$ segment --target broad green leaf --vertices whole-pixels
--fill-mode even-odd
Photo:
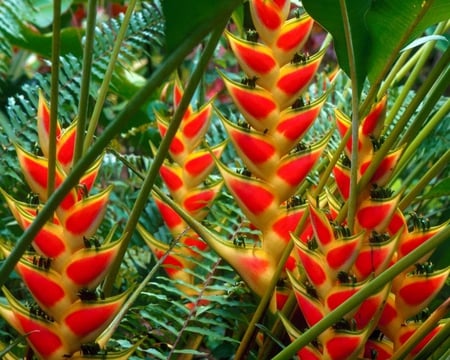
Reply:
[[[323,27],[333,36],[335,50],[340,67],[350,76],[350,72],[349,61],[343,20],[340,7],[339,0],[304,0],[303,4],[307,12]],[[346,0],[349,21],[354,53],[358,87],[358,92],[360,92],[366,76],[367,76],[367,62],[371,44],[370,36],[365,23],[365,15],[371,5],[372,0],[351,1]]]
[[[52,24],[53,20],[53,0],[33,0],[29,2],[35,10],[30,18],[22,19],[28,21],[33,24],[41,28],[47,27]],[[61,0],[61,14],[65,13],[70,7],[73,1],[71,0]]]
[[[374,0],[352,1],[346,0],[348,14],[353,45],[353,50],[355,54],[358,91],[361,91],[361,87],[366,77],[373,83],[388,70],[389,65],[395,60],[402,48],[417,37],[428,27],[441,21],[447,20],[450,13],[450,1],[446,0]],[[307,12],[333,36],[336,52],[340,66],[348,74],[350,73],[349,63],[347,53],[347,47],[339,0],[304,0],[303,4]],[[422,19],[420,16],[423,6],[430,6]]]
[[[51,56],[52,42],[52,34],[42,34],[32,30],[23,23],[20,27],[20,32],[14,35],[8,33],[7,36],[8,41],[13,45],[26,49],[48,58]],[[61,55],[72,53],[75,56],[81,56],[82,50],[81,39],[83,35],[83,30],[71,27],[70,28],[66,28],[61,31],[61,49],[60,51]]]
[[[448,20],[450,12],[450,1],[446,0],[398,0],[394,1],[384,0],[372,0],[372,5],[370,10],[367,15],[366,20],[370,35],[372,46],[369,56],[368,71],[369,80],[373,82],[382,72],[388,58],[390,54],[403,48],[416,38],[430,26],[439,22]],[[419,19],[422,8],[427,4],[431,5],[423,18]],[[401,41],[404,36],[408,36],[405,41]],[[410,27],[412,31],[409,33]]]
[[[163,10],[166,22],[166,41],[167,51],[170,52],[176,48],[187,38],[200,28],[205,31],[205,35],[225,16],[229,17],[231,13],[243,0],[219,0],[215,1],[205,0],[186,0],[182,1],[176,0],[165,0],[163,3]]]

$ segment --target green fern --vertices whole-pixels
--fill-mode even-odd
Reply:
[[[48,99],[50,92],[50,78],[48,74],[37,74],[31,83],[25,83],[20,94],[8,99],[6,110],[8,119],[2,116],[0,124],[1,133],[9,136],[0,136],[0,145],[4,152],[0,161],[0,171],[4,174],[0,186],[5,186],[12,178],[17,179],[18,176],[10,166],[15,160],[12,142],[16,141],[31,149],[36,141],[35,123],[36,109],[38,98],[38,89],[41,89]],[[144,49],[160,48],[163,36],[160,5],[158,1],[150,3],[143,3],[140,11],[134,13],[130,22],[130,26],[119,57],[119,65],[114,76],[114,80],[111,87],[119,95],[128,98],[137,88],[130,78],[132,68],[125,64],[134,64],[130,59],[136,60],[149,55]],[[62,56],[61,60],[59,104],[58,109],[58,117],[63,124],[68,124],[75,117],[77,112],[81,78],[81,58],[68,54]],[[93,80],[90,87],[91,96],[95,98],[105,71],[109,61],[109,54],[115,40],[115,34],[120,26],[122,18],[118,18],[97,28],[93,58]],[[0,50],[14,40],[11,36],[20,37],[20,30],[23,24],[20,20],[25,11],[33,11],[29,6],[27,7],[20,1],[6,0],[0,4]],[[124,75],[124,69],[129,72]],[[0,75],[2,68],[0,64]]]
[[[198,283],[196,287],[199,296],[187,296],[176,285],[189,285],[178,281],[174,281],[165,276],[158,277],[148,285],[148,291],[141,293],[142,305],[135,306],[126,317],[125,324],[120,331],[125,331],[130,322],[147,322],[151,329],[149,337],[141,347],[142,351],[157,358],[166,359],[175,359],[181,354],[190,354],[204,357],[209,355],[215,358],[222,358],[217,352],[223,351],[222,346],[228,349],[230,356],[237,347],[240,335],[247,323],[249,314],[254,310],[249,291],[246,287],[242,287],[236,280],[234,271],[215,255],[209,252],[202,253],[204,259],[202,263],[198,262],[195,273]],[[189,348],[191,338],[199,338],[201,345],[197,348]],[[197,271],[200,267],[203,271]]]

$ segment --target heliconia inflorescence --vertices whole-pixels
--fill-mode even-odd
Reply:
[[[101,244],[95,234],[103,219],[112,187],[109,187],[93,195],[89,195],[101,164],[100,158],[82,177],[77,187],[71,190],[58,207],[53,218],[45,224],[32,241],[32,250],[26,252],[16,266],[16,270],[34,299],[34,303],[24,304],[16,299],[5,287],[3,291],[9,304],[0,304],[0,313],[20,334],[27,335],[27,340],[37,358],[50,360],[55,359],[83,357],[83,353],[93,354],[105,346],[111,334],[100,337],[121,308],[127,297],[127,293],[111,297],[105,298],[97,288],[108,272],[120,246],[120,241],[105,241]],[[16,144],[18,160],[25,179],[34,195],[29,203],[15,200],[5,190],[1,191],[11,211],[20,227],[25,230],[30,226],[48,196],[48,163],[50,115],[48,106],[40,93],[37,119],[38,135],[42,156],[31,153]],[[57,125],[55,188],[60,186],[70,171],[72,165],[76,135],[76,121],[64,130]],[[6,257],[11,250],[8,244],[2,243],[1,248]],[[127,358],[128,354],[123,354],[122,358]]]
[[[333,193],[328,191],[328,205],[325,210],[313,200],[309,200],[309,216],[314,236],[306,240],[294,238],[295,248],[305,275],[298,277],[290,276],[298,304],[308,326],[312,326],[356,292],[365,284],[439,231],[442,227],[417,226],[410,233],[405,219],[398,207],[399,196],[394,196],[386,186],[401,154],[401,148],[387,154],[375,172],[368,186],[358,193],[355,229],[349,229],[345,222],[338,224],[334,221],[338,215],[341,206]],[[414,267],[407,270],[366,300],[357,308],[319,336],[316,343],[303,348],[297,354],[303,359],[348,359],[352,358],[387,359],[411,336],[421,323],[417,318],[444,285],[448,275],[448,269],[434,272],[427,261],[430,254]],[[358,158],[358,178],[364,174],[379,147],[386,109],[386,97],[373,106],[369,113],[362,121],[359,129]],[[344,200],[348,200],[350,183],[350,155],[354,148],[350,141],[346,145],[346,157],[337,163],[333,171],[339,195]],[[352,124],[346,115],[336,110],[337,129],[343,136]],[[412,357],[431,339],[431,335],[423,340],[412,352]],[[430,334],[434,336],[443,325],[439,324]],[[292,337],[295,333],[288,325]]]
[[[213,156],[220,157],[226,143],[219,144],[209,149],[200,146],[209,127],[212,114],[212,104],[210,102],[195,111],[191,104],[183,115],[180,127],[171,143],[169,150],[171,161],[167,160],[163,163],[160,169],[160,175],[174,202],[196,220],[201,221],[207,216],[212,203],[223,185],[221,180],[209,181],[208,177],[215,167]],[[181,282],[179,286],[188,294],[192,293],[193,289],[190,285],[194,285],[194,278],[191,271],[197,265],[193,259],[201,260],[201,251],[206,251],[207,245],[194,230],[190,229],[184,220],[172,208],[156,195],[153,196],[164,221],[173,237],[178,243],[165,258],[163,266],[169,276]],[[168,251],[169,245],[157,239],[142,226],[138,225],[138,230],[151,249],[156,258],[160,258]],[[183,95],[181,81],[177,78],[174,83],[173,90],[173,107],[175,111]],[[161,114],[156,112],[157,123],[161,136],[165,135],[170,120]]]
[[[305,13],[288,19],[291,8],[290,0],[249,0],[250,10],[256,31],[249,31],[245,40],[229,32],[225,34],[230,46],[246,76],[240,83],[221,73],[228,92],[245,121],[232,122],[219,113],[230,139],[245,168],[235,172],[216,160],[226,186],[253,227],[260,231],[260,238],[248,247],[214,242],[210,245],[232,265],[255,293],[262,296],[273,276],[283,251],[290,240],[294,240],[295,248],[286,264],[286,269],[300,309],[308,326],[312,326],[354,294],[371,279],[438,232],[440,228],[417,228],[410,233],[404,217],[398,206],[400,195],[394,196],[386,187],[402,153],[402,148],[395,149],[385,156],[366,188],[359,190],[354,228],[348,229],[346,222],[335,224],[341,205],[337,199],[348,200],[350,189],[350,153],[355,147],[358,152],[358,179],[365,173],[381,144],[387,100],[383,98],[372,107],[360,124],[358,145],[353,147],[350,140],[346,145],[346,158],[335,166],[333,173],[336,185],[329,188],[327,195],[312,199],[307,196],[307,205],[299,201],[297,191],[320,157],[327,143],[326,138],[315,145],[305,146],[300,142],[318,115],[325,100],[324,96],[306,105],[298,100],[317,72],[324,50],[310,56],[301,50],[313,26],[313,20]],[[421,322],[412,321],[440,290],[447,279],[448,269],[433,272],[424,270],[424,265],[418,265],[403,274],[371,296],[338,323],[321,334],[315,343],[301,349],[298,354],[303,359],[346,359],[362,357],[379,359],[388,358],[415,330]],[[342,137],[350,127],[351,122],[345,114],[336,110],[337,128]],[[309,214],[306,226],[300,236],[292,236],[306,210]],[[415,354],[432,336],[428,337],[413,350]],[[289,331],[294,338],[299,332]],[[431,334],[438,331],[440,324]]]
[[[326,97],[326,93],[313,101],[303,101],[302,96],[316,75],[325,51],[321,50],[311,56],[303,49],[313,27],[313,20],[306,14],[297,14],[290,16],[291,8],[290,1],[250,1],[250,8],[255,30],[248,31],[246,39],[242,39],[227,30],[225,34],[231,48],[246,75],[241,82],[235,81],[225,74],[221,74],[229,94],[243,118],[236,123],[219,114],[227,131],[229,139],[243,163],[243,170],[229,168],[217,161],[226,186],[251,224],[251,228],[258,230],[260,234],[253,244],[246,246],[235,246],[218,243],[211,246],[232,265],[255,293],[262,296],[272,278],[282,254],[290,239],[290,232],[294,231],[306,208],[301,198],[296,196],[299,188],[318,161],[327,144],[328,136],[311,145],[305,145],[302,140],[319,114]],[[295,261],[290,257],[287,264],[288,269]],[[279,307],[282,302],[282,294],[278,293]]]

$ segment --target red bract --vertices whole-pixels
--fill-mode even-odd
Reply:
[[[212,104],[208,103],[197,110],[190,105],[184,114],[179,128],[170,146],[170,155],[173,161],[167,161],[160,167],[160,175],[174,201],[191,216],[197,220],[201,220],[206,217],[213,202],[220,190],[222,185],[221,180],[204,184],[214,168],[214,162],[213,157],[220,157],[226,143],[218,144],[208,149],[199,146],[204,139],[212,113]],[[183,281],[187,285],[193,285],[195,280],[189,270],[193,269],[196,265],[192,258],[201,261],[202,257],[199,251],[206,251],[206,245],[192,229],[188,229],[188,226],[176,211],[158,197],[154,196],[155,201],[159,209],[163,219],[174,239],[178,240],[180,246],[175,247],[163,262],[163,266],[169,276],[174,279],[179,280],[180,288],[187,293],[193,293],[192,287],[182,285]],[[160,260],[169,250],[168,245],[155,238],[140,224],[138,230],[154,254]],[[179,78],[174,83],[173,91],[174,107],[176,109],[183,95],[183,91]],[[158,126],[161,136],[165,136],[170,120],[157,113]]]
[[[311,56],[302,53],[302,48],[308,37],[314,22],[307,14],[289,19],[290,1],[269,1],[251,0],[250,5],[252,18],[257,34],[249,34],[248,39],[242,39],[230,32],[225,34],[232,50],[246,76],[241,82],[232,80],[230,76],[221,72],[226,87],[238,110],[247,124],[233,122],[220,113],[220,117],[229,135],[231,142],[246,169],[229,169],[218,160],[218,166],[226,186],[249,221],[260,232],[251,251],[242,245],[226,246],[222,243],[212,244],[215,250],[232,265],[255,293],[263,294],[284,249],[290,240],[290,232],[294,231],[305,209],[301,202],[297,204],[293,198],[297,191],[316,164],[327,145],[328,137],[314,144],[301,146],[300,142],[319,114],[326,98],[326,94],[303,106],[295,104],[313,79],[319,67],[324,51]],[[296,256],[292,256],[289,268],[295,272]],[[306,232],[302,238],[310,236]]]
[[[54,218],[44,225],[34,238],[32,244],[34,251],[26,254],[16,265],[16,270],[33,297],[36,304],[27,309],[5,290],[9,305],[1,305],[0,312],[17,331],[23,334],[32,333],[26,339],[39,359],[59,359],[72,356],[75,352],[79,352],[83,343],[94,341],[110,323],[120,309],[127,296],[124,294],[114,298],[104,299],[97,296],[95,290],[106,275],[117,253],[120,242],[102,244],[95,238],[95,234],[103,219],[106,209],[111,188],[107,188],[94,195],[89,195],[101,163],[101,158],[83,176],[78,187],[71,190],[59,206]],[[44,156],[40,157],[30,153],[16,145],[19,162],[26,180],[32,191],[38,194],[40,202],[46,202],[48,195],[48,184],[49,108],[40,94],[38,113],[38,132],[40,145]],[[59,187],[64,181],[72,166],[76,133],[76,121],[66,129],[62,129],[57,123],[56,160],[56,170],[55,187]],[[32,205],[17,201],[2,190],[7,203],[18,223],[23,229],[27,229],[39,212],[40,205]],[[3,251],[7,256],[10,251],[8,247],[2,246]]]
[[[400,196],[392,196],[392,192],[382,187],[388,183],[403,150],[398,148],[388,154],[381,162],[367,187],[358,192],[355,224],[353,229],[349,229],[345,222],[338,224],[333,221],[340,212],[340,202],[328,191],[328,209],[319,208],[325,201],[309,199],[309,211],[314,237],[309,239],[293,239],[303,272],[299,275],[290,277],[298,304],[308,325],[312,326],[360,290],[372,277],[377,276],[398,260],[440,231],[444,226],[429,228],[418,220],[414,230],[408,233],[406,220],[398,207]],[[369,358],[376,354],[385,359],[390,358],[395,351],[417,329],[411,325],[405,326],[407,321],[420,313],[441,290],[448,276],[448,269],[434,272],[429,263],[421,264],[429,259],[429,253],[419,263],[405,271],[377,293],[364,300],[360,306],[347,315],[333,328],[327,330],[318,337],[318,350],[314,349],[313,357],[331,359],[346,359],[358,356],[362,350]],[[362,176],[372,162],[379,145],[379,139],[385,116],[386,97],[374,105],[366,117],[362,120],[359,131],[358,154],[358,179]],[[350,186],[350,165],[345,160],[337,164],[333,171],[338,191],[344,201],[348,199]],[[342,136],[351,127],[351,121],[344,113],[336,111],[337,127]],[[437,328],[420,343],[420,349],[440,330]],[[369,335],[377,328],[384,336],[368,340]],[[344,148],[349,159],[354,148],[349,141]],[[311,351],[305,348],[300,351],[308,358]]]

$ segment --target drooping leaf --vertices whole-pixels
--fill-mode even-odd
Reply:
[[[402,52],[413,48],[418,47],[428,42],[441,40],[447,43],[449,42],[445,36],[437,35],[427,35],[429,36],[425,36],[418,38],[402,49]]]
[[[375,1],[373,0],[371,8],[367,15],[367,24],[372,43],[372,47],[368,59],[368,77],[371,82],[380,74],[389,55],[392,51],[396,49],[400,50],[411,41],[421,34],[428,27],[439,22],[448,20],[450,9],[450,2],[446,0],[423,1],[421,0]],[[414,25],[415,21],[418,21],[405,43],[402,43],[402,38],[408,32],[408,28]],[[423,18],[419,19],[418,17],[423,7],[430,3],[430,6]]]
[[[33,0],[29,2],[33,5],[32,6],[36,11],[32,13],[32,17],[24,19],[29,21],[41,28],[46,27],[52,24],[53,20],[53,0]],[[61,0],[61,14],[65,13],[70,7],[72,3],[72,0]]]
[[[348,57],[343,18],[340,7],[339,0],[325,0],[321,1],[309,0],[304,0],[303,4],[307,12],[322,26],[333,36],[335,49],[341,68],[348,74],[350,74],[349,59]],[[346,6],[350,25],[357,77],[358,85],[358,91],[361,91],[362,85],[367,74],[367,59],[371,45],[370,35],[365,22],[365,16],[371,5],[371,0],[357,1],[359,2],[350,1],[346,1]]]
[[[229,16],[234,9],[243,1],[239,0],[222,0],[213,2],[208,0],[189,0],[183,1],[171,0],[163,1],[163,9],[166,22],[166,43],[168,52],[172,51],[195,32],[199,28],[205,31],[205,36],[208,31],[212,29],[223,16]]]
[[[403,48],[429,26],[448,19],[448,15],[450,11],[450,2],[443,0],[426,1],[418,0],[400,0],[396,1],[378,0],[366,0],[357,2],[346,1],[346,4],[351,32],[359,92],[367,75],[371,83],[377,79],[383,71],[391,56],[395,56]],[[320,1],[307,0],[303,1],[305,8],[311,16],[333,35],[335,48],[340,66],[348,75],[350,69],[342,15],[339,0],[326,0]],[[430,6],[423,17],[419,19],[423,6]]]

